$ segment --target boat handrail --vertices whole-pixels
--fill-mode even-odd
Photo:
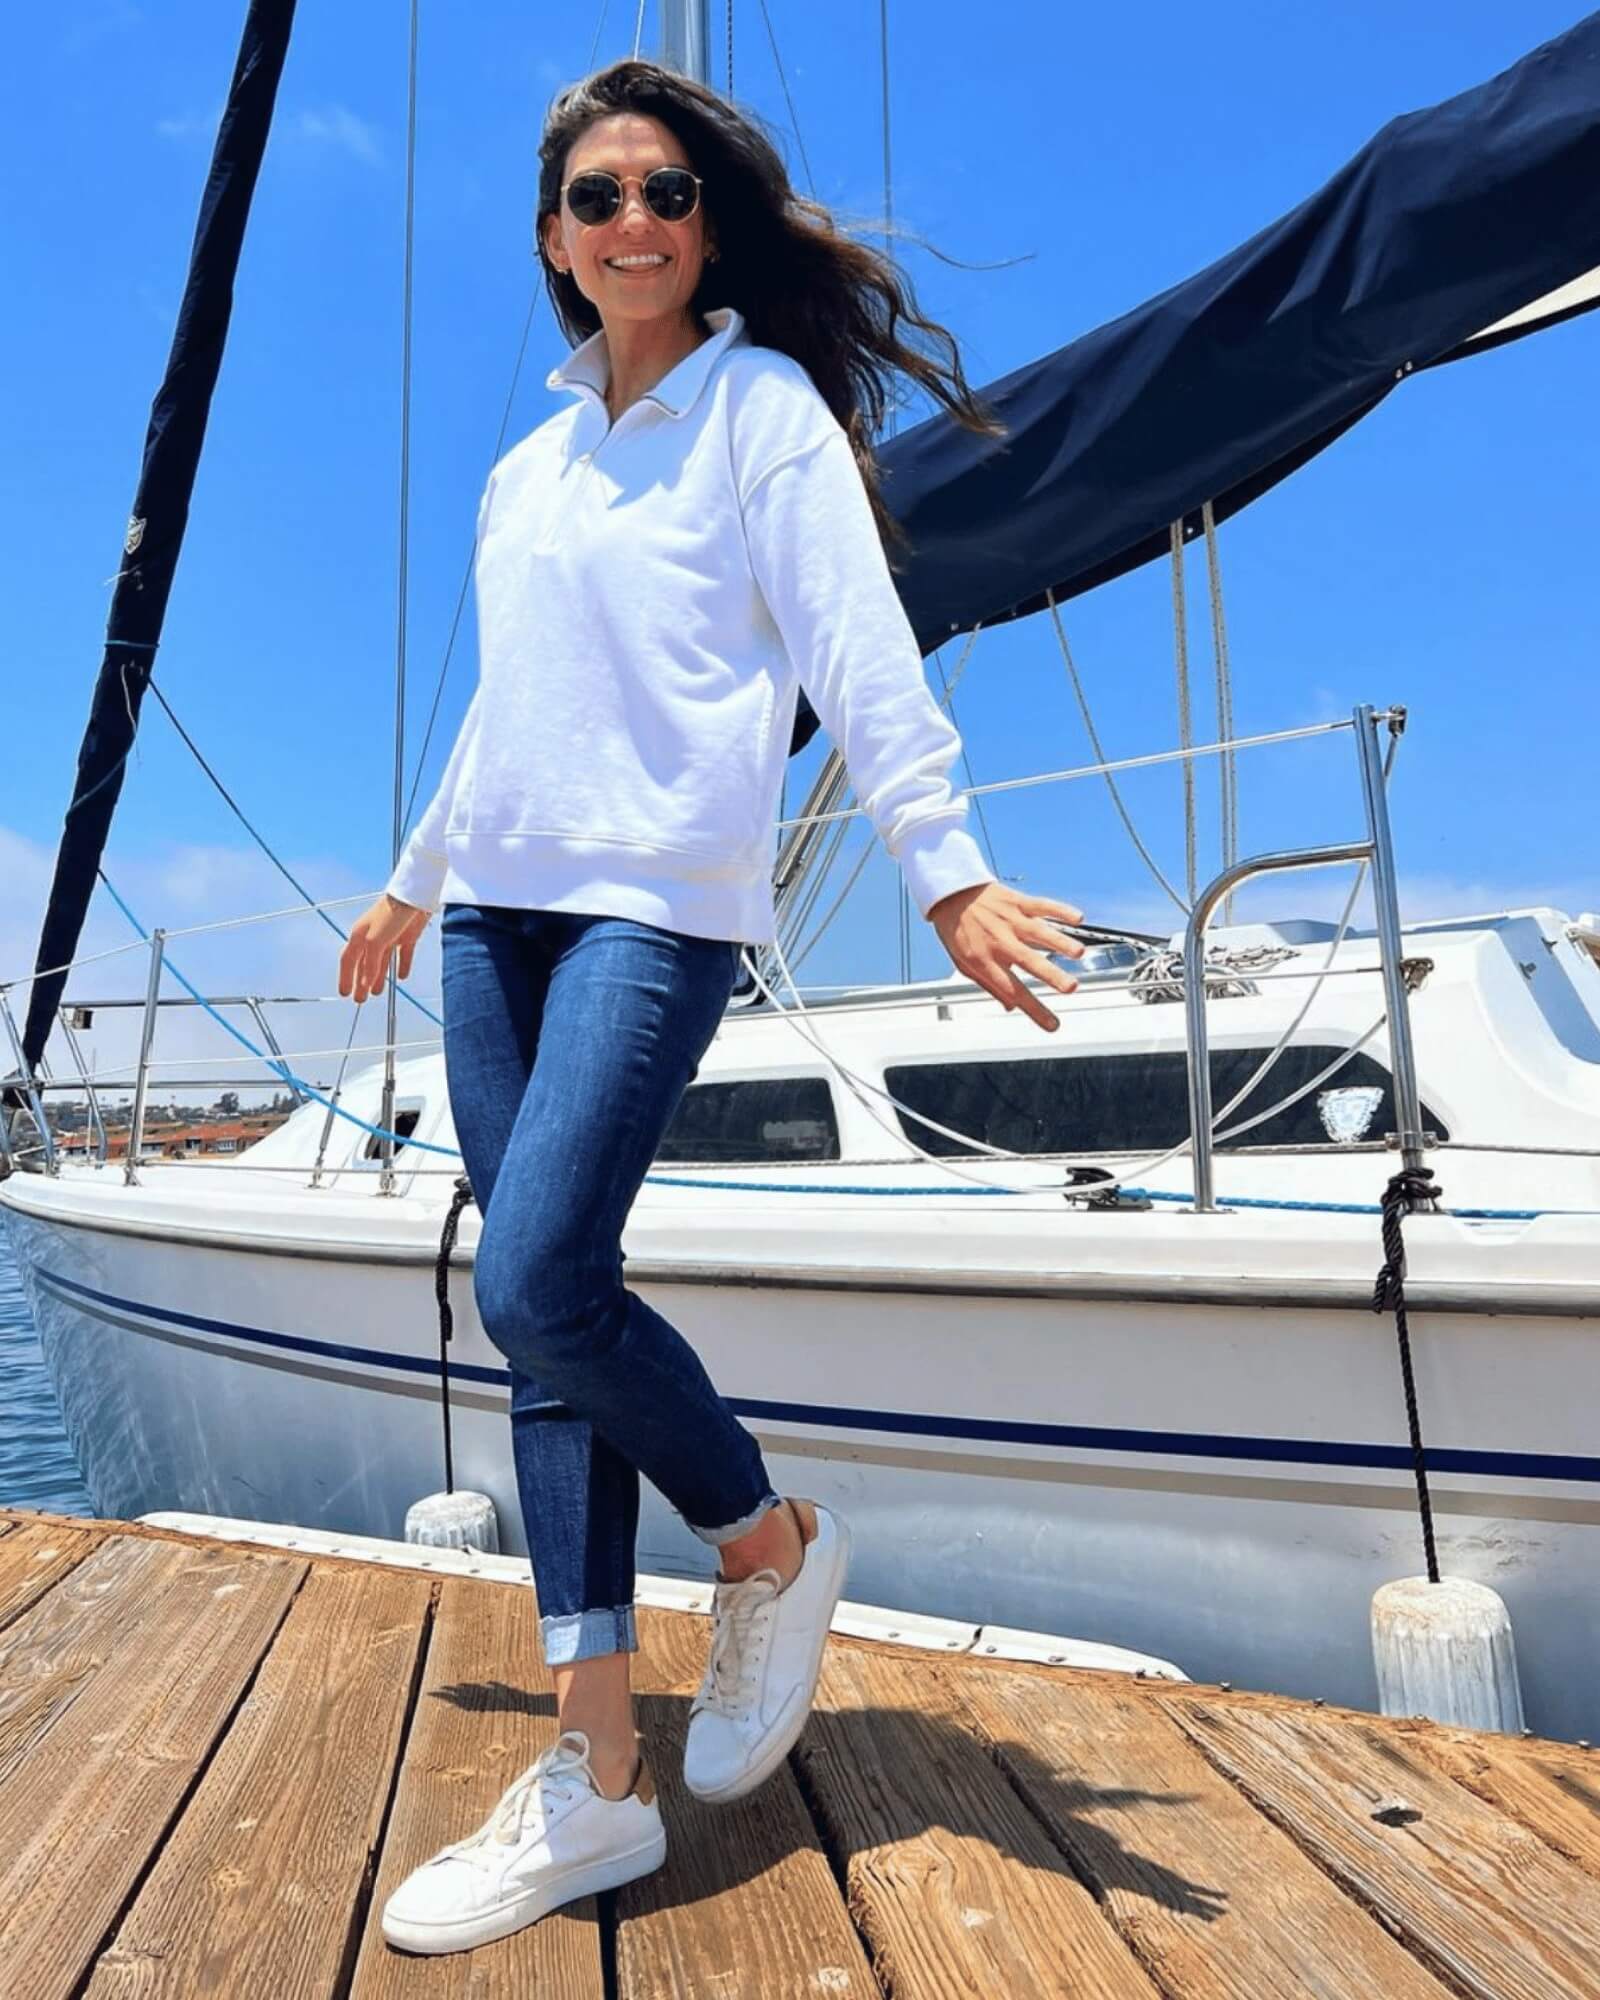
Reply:
[[[1206,962],[1206,926],[1213,911],[1240,882],[1270,870],[1358,860],[1372,864],[1377,897],[1379,954],[1391,1035],[1401,1147],[1408,1165],[1420,1163],[1422,1139],[1408,1023],[1395,1017],[1405,1013],[1405,978],[1399,954],[1400,934],[1384,789],[1385,770],[1377,749],[1377,726],[1385,721],[1396,739],[1404,726],[1404,709],[1380,711],[1363,704],[1348,719],[1117,760],[972,788],[987,793],[1129,770],[1350,730],[1356,735],[1369,828],[1367,841],[1296,854],[1259,857],[1224,871],[1194,905],[1185,938],[1183,991],[1190,1084],[1191,1146],[1195,1161],[1195,1206],[1201,1213],[1214,1209],[1213,1146],[1206,1008],[1215,968]],[[157,928],[144,940],[150,955],[147,988],[143,1003],[122,998],[105,1005],[142,1005],[143,1011],[126,1179],[135,1181],[148,1091],[154,1069],[168,1067],[151,1060],[155,1026],[162,1005],[199,1005],[220,1021],[220,1005],[243,1006],[251,1013],[272,1056],[251,1050],[301,1098],[321,1097],[322,1088],[292,1074],[262,1010],[262,996],[235,996],[211,1002],[180,974],[187,996],[168,1000],[159,991],[169,938],[232,928],[363,900],[356,897],[166,932]],[[93,1078],[85,1068],[74,1036],[68,1037],[78,1071],[77,1079],[51,1079],[26,1074],[5,985],[0,987],[0,1012],[17,1058],[17,1074],[8,1087],[25,1091],[41,1134],[47,1173],[59,1170],[39,1086],[81,1088],[88,1092],[96,1126],[104,1132]],[[1312,999],[1333,970],[1330,962],[1295,975],[1316,979]],[[863,811],[859,807],[813,816],[822,821],[849,818]],[[1255,978],[1284,976],[1281,970],[1263,969]],[[192,1088],[192,1079],[168,1078],[167,1083]],[[383,1046],[390,1061],[396,1045],[391,1035]],[[1155,996],[1146,993],[1129,1004],[1147,1004]],[[341,1077],[353,1049],[341,1053]],[[338,1115],[336,1084],[329,1117]],[[81,1018],[91,1003],[73,1002]],[[248,1050],[249,1040],[224,1023]],[[63,1026],[73,1026],[63,1003]],[[208,1058],[183,1059],[204,1066]],[[1370,966],[1343,970],[1371,972]],[[1109,980],[1099,991],[1115,990]],[[261,1079],[245,1078],[242,1087]]]
[[[1205,973],[1205,940],[1210,917],[1229,894],[1246,881],[1268,873],[1322,867],[1356,860],[1371,867],[1399,1148],[1404,1169],[1420,1169],[1429,1138],[1423,1130],[1410,1023],[1407,971],[1402,955],[1402,931],[1383,760],[1378,749],[1377,728],[1386,719],[1394,742],[1404,730],[1404,710],[1381,716],[1369,705],[1360,705],[1352,714],[1368,829],[1364,840],[1252,857],[1222,871],[1198,895],[1185,930],[1184,983],[1194,1210],[1198,1214],[1218,1213],[1214,1179],[1212,1099]]]

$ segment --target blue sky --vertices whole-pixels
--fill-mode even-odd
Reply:
[[[1393,803],[1408,906],[1416,914],[1550,898],[1575,910],[1600,904],[1592,834],[1600,605],[1594,587],[1600,315],[1407,385],[1375,417],[1221,533],[1239,729],[1287,727],[1370,700],[1407,702],[1414,718]],[[400,0],[302,0],[157,677],[175,708],[251,813],[320,894],[376,887],[388,873],[407,10]],[[1478,82],[1579,18],[1578,0],[1349,0],[1308,10],[1227,0],[1205,10],[1161,0],[1135,10],[1018,0],[1002,14],[940,0],[891,0],[894,214],[974,271],[901,247],[926,309],[953,329],[980,384],[1135,304],[1238,242],[1317,186],[1386,119]],[[0,549],[4,549],[6,764],[0,811],[0,977],[30,961],[45,879],[69,788],[151,400],[165,360],[217,110],[236,49],[244,0],[63,0],[10,22],[2,254],[12,308],[0,321]],[[533,282],[529,232],[538,124],[552,90],[585,70],[601,8],[424,0],[421,64],[410,615],[413,755],[441,658]],[[152,702],[112,836],[107,869],[150,922],[182,923],[287,901]],[[877,10],[850,0],[768,0],[818,197],[860,221],[883,213]],[[1101,792],[1080,786],[1017,794],[987,807],[1000,871],[1103,919],[1167,923]],[[980,640],[956,704],[978,783],[1088,759],[1049,624],[1037,620]],[[1175,742],[1168,576],[1154,568],[1069,607],[1067,628],[1114,754]],[[1352,836],[1360,805],[1346,741],[1245,756],[1240,815],[1247,850]],[[880,851],[805,976],[816,981],[897,975],[896,875]],[[737,7],[734,93],[779,128],[797,181],[806,181],[758,6]],[[1128,799],[1171,874],[1183,867],[1178,777],[1170,770],[1129,781]],[[543,378],[566,349],[542,303],[513,409],[515,437],[558,407]],[[259,975],[331,980],[331,952],[304,927],[290,957],[252,940]],[[446,755],[475,672],[469,623],[450,671],[426,789]],[[631,45],[635,0],[610,0],[600,60]],[[1261,908],[1327,908],[1329,885],[1275,886]],[[1199,560],[1190,574],[1200,680],[1208,678]],[[915,972],[940,968],[936,938],[916,922]],[[724,0],[712,0],[719,84],[724,83]],[[120,941],[122,920],[99,913],[93,939]]]

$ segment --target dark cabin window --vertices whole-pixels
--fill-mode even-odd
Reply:
[[[829,1086],[823,1078],[772,1078],[690,1085],[656,1153],[658,1163],[702,1164],[741,1161],[837,1160],[840,1156],[839,1134]]]
[[[404,1141],[409,1139],[415,1131],[421,1116],[421,1106],[413,1106],[401,1109],[397,1109],[391,1129],[399,1140]],[[361,1158],[370,1161],[381,1160],[384,1142],[378,1133],[374,1132],[367,1137]],[[398,1144],[393,1150],[396,1158],[403,1148]]]
[[[891,1067],[886,1072],[886,1088],[911,1108],[993,1146],[1017,1153],[1166,1150],[1188,1132],[1186,1058],[1172,1051],[983,1061]],[[1334,1132],[1353,1139],[1381,1140],[1396,1124],[1389,1073],[1363,1052],[1345,1061],[1323,1085],[1238,1137],[1237,1146],[1329,1146]],[[1285,1049],[1254,1091],[1227,1117],[1228,1130],[1307,1084],[1339,1055],[1335,1046],[1298,1046]],[[1265,1060],[1265,1047],[1211,1051],[1212,1100],[1219,1112]],[[967,1155],[974,1150],[896,1112],[907,1138],[936,1156]],[[1424,1109],[1424,1127],[1448,1138],[1441,1119]],[[1376,1099],[1340,1096],[1341,1092],[1381,1091]]]

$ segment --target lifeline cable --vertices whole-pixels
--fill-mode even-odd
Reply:
[[[937,1132],[946,1132],[973,1150],[1006,1160],[1022,1157],[962,1132],[953,1132],[910,1106],[899,1106],[895,1096],[862,1078],[857,1078],[812,1033],[794,1024],[830,1066],[840,1074],[872,1120],[893,1138],[911,1146],[924,1160],[973,1185],[968,1188],[874,1188],[865,1185],[848,1188],[785,1188],[779,1184],[733,1180],[722,1182],[672,1174],[645,1174],[646,1186],[665,1188],[712,1188],[740,1194],[869,1194],[873,1196],[905,1196],[909,1194],[1050,1194],[1057,1191],[1047,1186],[1013,1188],[983,1179],[977,1174],[964,1174],[937,1155],[925,1151],[892,1127],[863,1098],[855,1083],[894,1104]],[[213,1020],[275,1075],[289,1084],[295,1084],[335,1116],[377,1137],[392,1136],[397,1146],[409,1146],[418,1152],[435,1152],[451,1160],[461,1160],[457,1146],[443,1146],[400,1132],[385,1134],[383,1128],[347,1110],[273,1056],[268,1056],[209,1002],[199,989],[167,957],[161,965]],[[1359,1202],[1297,1202],[1293,1200],[1271,1200],[1262,1196],[1231,1196],[1229,1205],[1235,1208],[1287,1208],[1313,1214],[1377,1214],[1376,1206]],[[1586,1208],[1459,1208],[1453,1212],[1465,1220],[1495,1220],[1499,1222],[1531,1222],[1542,1216],[1587,1216],[1597,1211]],[[148,933],[100,869],[100,879],[130,924],[148,942]],[[1187,1151],[1191,1141],[1187,1138],[1137,1169],[1147,1174]],[[1159,1202],[1188,1202],[1193,1196],[1138,1187],[1131,1191]],[[784,1007],[752,965],[752,974],[760,991],[788,1019],[796,1010]],[[798,1003],[798,1013],[808,1017],[782,953],[778,959]],[[1218,1116],[1223,1119],[1254,1087],[1254,1080],[1226,1104]],[[1134,1168],[1097,1186],[1126,1186]],[[750,964],[748,952],[743,957]]]

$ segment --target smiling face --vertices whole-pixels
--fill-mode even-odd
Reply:
[[[694,167],[672,131],[655,119],[636,113],[618,113],[595,122],[570,147],[562,176],[564,185],[584,171],[603,168],[623,181],[623,203],[609,222],[593,226],[582,225],[569,213],[564,198],[559,210],[543,219],[544,253],[558,269],[570,271],[580,291],[599,311],[604,322],[685,315],[697,288],[706,251],[715,244],[706,229],[704,199],[685,222],[666,222],[656,216],[643,199],[642,180],[658,166]],[[616,260],[633,257],[662,260],[629,269],[619,268]]]

